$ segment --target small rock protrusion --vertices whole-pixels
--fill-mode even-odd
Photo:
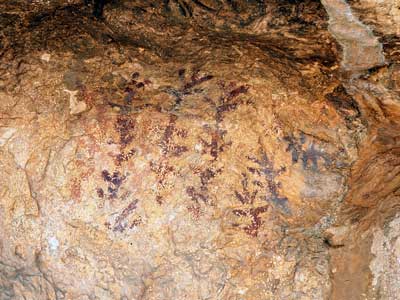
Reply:
[[[340,226],[336,227],[332,227],[328,228],[325,232],[325,239],[329,246],[334,247],[339,247],[344,246],[349,232],[349,227],[347,226]]]
[[[88,107],[84,101],[78,101],[76,98],[78,91],[72,91],[65,89],[63,91],[69,94],[70,108],[70,114],[72,115],[76,115],[81,113],[87,110]]]
[[[49,62],[51,58],[51,55],[48,53],[43,53],[41,56],[41,60],[46,61],[44,62]]]

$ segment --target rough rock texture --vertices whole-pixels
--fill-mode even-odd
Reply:
[[[400,101],[399,8],[390,1],[307,0],[265,1],[172,0],[168,1],[115,1],[107,4],[103,21],[94,20],[80,1],[7,1],[0,4],[0,299],[183,299],[399,299],[400,249],[399,193],[400,181]]]

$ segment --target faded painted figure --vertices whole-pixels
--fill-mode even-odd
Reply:
[[[105,4],[105,0],[84,0],[85,4],[85,5],[89,5],[93,3],[93,15],[97,18],[101,18],[103,13],[103,9]]]

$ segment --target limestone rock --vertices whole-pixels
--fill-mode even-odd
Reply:
[[[343,246],[345,245],[345,242],[348,237],[349,232],[350,228],[346,226],[341,226],[337,227],[332,227],[327,229],[325,233],[326,238],[329,245],[334,247]]]
[[[81,1],[17,1],[0,2],[0,193],[0,299],[130,299],[156,300],[213,299],[229,300],[278,299],[396,299],[399,290],[394,278],[398,275],[397,254],[400,167],[399,136],[400,100],[397,11],[390,1],[251,1],[181,0],[159,1],[117,1],[106,5],[104,20],[95,20]]]

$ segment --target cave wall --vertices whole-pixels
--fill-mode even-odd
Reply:
[[[0,3],[0,216],[0,299],[396,299],[399,288],[396,278],[399,273],[398,229],[399,177],[399,100],[398,11],[389,1],[347,2],[336,0],[312,1],[113,1],[107,3],[103,21],[92,18],[89,9],[78,1],[7,1]]]

